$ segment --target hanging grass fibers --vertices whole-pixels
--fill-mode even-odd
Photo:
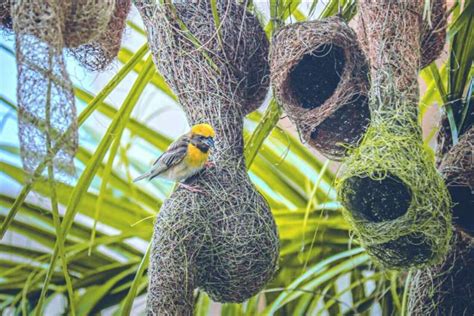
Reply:
[[[277,97],[292,121],[297,127],[302,138],[312,146],[331,159],[340,160],[345,154],[348,147],[357,145],[369,122],[369,111],[367,103],[368,85],[368,68],[366,60],[359,47],[354,32],[340,17],[332,17],[321,20],[291,24],[279,30],[275,35],[272,41],[270,59],[272,86]]]
[[[279,241],[275,223],[267,203],[252,185],[246,171],[243,153],[243,116],[257,108],[264,98],[268,88],[268,41],[256,18],[246,11],[246,5],[237,5],[233,0],[217,1],[214,12],[210,1],[169,3],[157,5],[152,1],[136,1],[146,26],[150,45],[156,65],[175,92],[191,124],[202,122],[210,123],[216,131],[216,148],[212,155],[215,166],[188,180],[188,184],[199,187],[204,193],[194,193],[179,188],[164,202],[156,221],[150,260],[148,298],[148,313],[158,315],[191,315],[193,310],[193,289],[199,288],[207,292],[215,302],[242,302],[259,292],[272,277],[276,269],[279,249]]]
[[[115,4],[112,16],[109,21],[105,31],[101,33],[99,37],[93,41],[82,45],[77,48],[71,49],[71,52],[76,59],[86,68],[93,71],[100,70],[104,70],[113,60],[117,55],[120,49],[122,36],[125,28],[126,19],[131,7],[131,0],[115,0]]]
[[[399,269],[422,266],[440,262],[447,252],[452,232],[450,211],[451,205],[448,192],[441,177],[435,168],[433,160],[423,147],[421,129],[417,123],[418,86],[417,79],[420,62],[420,37],[423,1],[410,1],[384,2],[365,0],[359,2],[359,14],[365,26],[366,47],[371,67],[371,88],[369,105],[371,112],[371,122],[359,148],[353,150],[349,158],[345,162],[339,185],[339,196],[346,210],[345,215],[351,223],[362,244],[376,260],[386,268]]]
[[[443,262],[435,266],[417,271],[410,285],[410,291],[408,309],[409,315],[420,316],[430,315],[434,316],[457,315],[474,315],[474,240],[468,236],[458,231],[453,236],[453,241],[451,249]]]

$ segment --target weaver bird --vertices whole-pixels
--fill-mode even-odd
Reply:
[[[150,180],[156,177],[158,177],[177,182],[182,186],[187,189],[194,192],[199,192],[200,190],[194,187],[181,183],[185,180],[196,174],[209,164],[208,160],[210,152],[214,147],[214,139],[215,133],[212,127],[208,124],[197,124],[192,127],[188,133],[181,136],[169,146],[165,152],[156,159],[149,171],[135,179],[134,182],[144,179]]]

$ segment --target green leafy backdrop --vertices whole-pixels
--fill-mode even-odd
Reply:
[[[133,176],[146,170],[151,158],[165,150],[172,139],[147,122],[167,109],[177,110],[176,98],[154,66],[145,43],[140,47],[121,47],[113,77],[95,94],[79,83],[75,85],[76,100],[82,110],[79,117],[81,143],[76,159],[77,179],[52,185],[39,169],[33,181],[28,181],[21,167],[18,144],[7,129],[16,118],[17,108],[14,99],[0,94],[2,135],[0,146],[1,155],[0,232],[6,234],[0,245],[0,310],[13,314],[40,314],[46,310],[58,310],[68,314],[87,315],[104,311],[119,315],[143,312],[143,304],[137,304],[146,293],[148,254],[154,219],[164,199],[172,190],[171,184],[154,181],[149,184],[137,185],[132,183]],[[309,151],[292,133],[280,127],[278,123],[283,114],[278,104],[272,98],[266,107],[248,116],[245,124],[246,158],[252,180],[270,204],[277,223],[281,239],[280,268],[276,277],[260,294],[241,304],[215,304],[203,293],[196,293],[196,315],[208,315],[212,312],[224,315],[278,315],[401,314],[405,312],[410,274],[380,271],[351,237],[347,223],[343,219],[334,187],[336,165]],[[427,87],[420,103],[422,116],[434,104],[444,104],[453,127],[461,126],[466,119],[453,101],[464,99],[466,85],[472,84],[473,32],[473,1],[466,1],[463,11],[461,3],[454,3],[448,37],[452,47],[445,63],[432,64],[420,74]],[[282,22],[299,21],[333,15],[339,11],[348,20],[355,14],[355,1],[330,1],[323,7],[317,0],[302,7],[301,1],[270,1],[269,6],[270,18],[258,14],[269,36]],[[147,91],[159,92],[168,105],[147,116],[140,114],[136,105],[144,99]],[[146,38],[140,26],[129,20],[127,32]],[[120,102],[110,101],[116,89],[127,90],[126,97]],[[2,57],[15,54],[9,45],[1,38]],[[15,81],[14,77],[1,79]],[[147,107],[155,102],[148,100]]]

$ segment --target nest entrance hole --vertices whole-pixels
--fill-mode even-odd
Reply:
[[[351,189],[344,190],[346,193],[343,199],[345,206],[353,215],[357,219],[378,222],[394,220],[402,216],[407,212],[411,202],[412,196],[410,189],[397,177],[389,174],[384,178],[380,180],[375,180],[368,177],[353,177],[348,179],[346,184]]]
[[[291,90],[301,107],[308,109],[313,109],[322,105],[335,91],[341,79],[345,64],[345,54],[343,48],[330,44],[323,44],[310,53],[306,54],[292,70],[289,76]]]

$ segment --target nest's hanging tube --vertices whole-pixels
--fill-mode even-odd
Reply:
[[[371,65],[371,88],[369,105],[371,112],[371,123],[360,145],[345,162],[339,185],[339,197],[346,209],[346,214],[362,244],[376,260],[386,268],[402,269],[433,264],[441,261],[447,252],[452,232],[449,194],[443,181],[435,168],[433,158],[424,150],[420,127],[417,123],[418,85],[417,80],[421,59],[421,40],[423,1],[396,1],[386,2],[363,0],[359,2],[359,14],[363,22],[366,41],[365,49]]]
[[[246,171],[243,153],[243,116],[257,108],[266,94],[268,87],[268,41],[257,19],[232,0],[217,1],[218,18],[213,12],[211,1],[185,2],[157,5],[150,1],[137,1],[137,6],[144,20],[155,63],[178,97],[190,124],[205,122],[211,124],[216,131],[216,147],[213,156],[215,167],[209,168],[194,178],[188,180],[189,184],[198,186],[205,192],[197,194],[179,188],[164,203],[156,221],[150,260],[148,296],[148,310],[151,315],[191,315],[193,308],[193,290],[199,288],[207,293],[216,302],[242,302],[259,292],[272,277],[276,269],[279,250],[279,241],[275,223],[267,203],[251,183]]]
[[[298,129],[300,136],[312,146],[330,159],[339,160],[345,156],[349,148],[356,146],[362,137],[369,123],[368,92],[369,88],[368,69],[367,61],[360,48],[354,32],[340,17],[332,17],[326,19],[292,24],[284,27],[276,33],[272,41],[270,58],[272,86],[276,95],[289,117]]]

